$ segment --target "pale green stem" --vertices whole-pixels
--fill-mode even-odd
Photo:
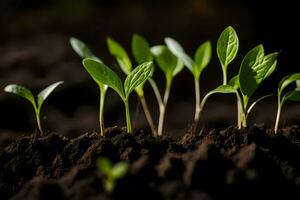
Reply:
[[[223,85],[227,85],[227,66],[223,66],[222,64],[223,79]]]
[[[158,130],[158,136],[162,136],[164,123],[165,113],[166,108],[168,101],[171,87],[172,79],[167,79],[166,89],[165,90],[163,102],[159,105],[159,109],[160,113],[159,115]]]
[[[36,111],[36,118],[38,130],[39,134],[37,134],[37,137],[41,137],[44,136],[44,135],[41,124],[40,117],[40,112],[37,108]]]
[[[152,117],[149,110],[148,105],[144,96],[144,94],[140,95],[139,96],[144,112],[145,116],[149,125],[154,136],[158,135],[157,134],[156,128],[155,128]]]
[[[162,98],[158,88],[155,82],[152,78],[149,78],[148,80],[153,90],[157,100],[159,106],[160,105],[162,104]]]
[[[200,90],[200,88],[199,79],[194,78],[196,79],[194,79],[195,89],[195,111],[194,122],[195,128],[196,130],[199,122],[199,119],[201,108]]]
[[[104,136],[105,127],[104,122],[105,124],[104,119],[104,105],[105,99],[107,88],[103,87],[99,87],[100,89],[100,101],[99,114],[99,118],[100,132],[100,136]]]
[[[275,124],[274,129],[275,134],[277,134],[278,130],[279,123],[281,112],[282,106],[283,104],[280,100],[280,95],[278,95],[277,106],[277,112]]]
[[[131,121],[130,116],[129,103],[128,99],[125,99],[124,101],[125,107],[126,117],[127,131],[128,133],[132,133]]]

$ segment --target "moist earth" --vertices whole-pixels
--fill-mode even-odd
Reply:
[[[74,199],[152,199],[174,200],[189,199],[211,200],[227,199],[300,199],[300,127],[292,126],[282,129],[276,135],[266,127],[257,125],[239,130],[231,126],[225,130],[216,129],[198,134],[189,132],[179,139],[166,136],[159,138],[153,137],[150,132],[138,130],[133,134],[127,134],[124,128],[113,127],[106,129],[106,137],[100,137],[95,133],[82,135],[74,139],[51,133],[41,138],[35,138],[34,135],[20,137],[15,141],[0,150],[0,199],[28,200],[61,199],[69,200]],[[125,160],[129,165],[129,172],[119,181],[111,194],[106,193],[103,186],[106,177],[95,167],[95,161],[99,156],[108,158],[114,163]]]

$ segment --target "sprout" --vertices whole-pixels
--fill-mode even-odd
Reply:
[[[4,89],[5,92],[12,93],[17,95],[23,98],[28,100],[32,105],[34,109],[37,123],[37,125],[39,132],[36,136],[39,137],[44,135],[43,132],[40,119],[40,114],[42,106],[47,97],[51,94],[56,87],[63,83],[63,81],[61,81],[52,84],[43,90],[38,94],[36,98],[35,98],[30,90],[22,86],[14,84],[7,85]]]
[[[156,62],[162,71],[164,72],[166,80],[166,85],[163,99],[162,99],[158,89],[157,90],[156,84],[150,82],[153,88],[155,88],[154,91],[156,95],[159,106],[159,113],[158,132],[158,136],[162,136],[164,123],[165,114],[166,108],[168,101],[171,87],[173,79],[183,68],[184,66],[182,62],[165,46],[163,45],[159,45],[151,48],[151,51],[155,58]]]
[[[127,77],[125,81],[124,87],[118,75],[103,63],[97,61],[89,58],[85,58],[83,62],[84,67],[98,85],[101,84],[106,85],[116,91],[122,99],[124,103],[125,107],[126,114],[127,132],[132,134],[131,122],[129,108],[129,97],[130,93],[147,80],[152,74],[153,67],[152,62],[147,62],[140,65],[133,70]]]
[[[210,41],[207,41],[200,45],[196,51],[195,55],[193,60],[185,53],[181,45],[175,40],[171,38],[165,38],[165,42],[172,53],[176,55],[185,65],[189,70],[190,70],[194,77],[195,93],[195,109],[194,124],[194,128],[197,129],[197,125],[198,125],[201,108],[200,109],[201,104],[200,91],[200,78],[202,71],[206,68],[209,63],[211,59],[211,45]]]
[[[137,63],[137,64],[141,64],[146,62],[153,61],[153,57],[151,53],[149,44],[148,43],[145,39],[140,36],[136,34],[134,34],[132,40],[132,52]],[[109,50],[109,51],[116,59],[119,65],[123,72],[127,75],[132,71],[132,66],[131,61],[129,57],[124,49],[121,45],[111,38],[107,38],[107,43]],[[152,117],[149,110],[148,105],[145,98],[143,89],[144,85],[144,83],[143,83],[134,90],[137,94],[139,98],[145,114],[148,123],[154,135],[157,135],[157,131],[154,125]]]
[[[112,193],[116,185],[116,181],[123,178],[126,174],[128,171],[129,167],[127,163],[122,161],[117,163],[114,166],[109,159],[102,157],[101,157],[96,160],[96,165],[99,170],[100,171],[106,176],[105,179],[104,187],[105,189],[108,193]]]
[[[90,58],[99,62],[102,62],[101,59],[100,59],[94,55],[84,42],[83,42],[76,38],[72,37],[70,39],[70,43],[74,51],[82,58]],[[100,101],[99,116],[100,134],[102,137],[104,134],[105,127],[104,118],[104,105],[107,88],[108,88],[107,85],[101,84],[103,83],[98,83],[99,88],[100,92]]]
[[[275,135],[278,131],[278,127],[281,113],[282,107],[285,101],[289,100],[299,102],[300,100],[300,73],[296,73],[285,76],[280,82],[278,88],[277,95],[278,93],[277,100],[277,111],[276,120],[274,128]],[[283,93],[284,89],[293,82],[296,82],[296,87],[295,89],[285,93],[283,96]]]

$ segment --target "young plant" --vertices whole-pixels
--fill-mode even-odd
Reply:
[[[218,40],[217,45],[217,54],[222,67],[223,75],[223,85],[226,85],[227,83],[227,69],[229,64],[233,61],[237,54],[239,46],[239,40],[237,35],[236,32],[233,27],[229,26],[228,26],[221,34]]]
[[[70,39],[70,43],[74,51],[82,58],[90,58],[97,61],[102,63],[101,59],[95,56],[85,43],[74,37],[71,37]],[[104,136],[105,125],[104,120],[104,105],[106,93],[108,86],[104,84],[100,83],[98,83],[99,88],[100,92],[100,99],[99,116],[100,134],[102,136]]]
[[[116,59],[122,71],[127,75],[132,71],[132,64],[130,59],[124,48],[121,45],[111,38],[107,38],[107,44],[109,51]],[[134,34],[132,40],[132,52],[137,64],[141,64],[146,62],[153,61],[153,57],[151,53],[149,44],[148,43],[145,39],[140,36],[136,34]],[[145,98],[143,89],[144,85],[144,84],[139,85],[135,90],[139,98],[145,114],[146,118],[147,121],[154,135],[157,135],[157,131],[154,124],[153,119],[151,115]]]
[[[165,114],[166,108],[168,101],[172,82],[175,76],[182,70],[184,66],[182,62],[165,46],[163,45],[158,45],[151,48],[151,51],[155,58],[156,62],[160,68],[164,73],[166,80],[166,85],[163,99],[162,99],[158,89],[154,83],[155,82],[150,82],[153,88],[155,88],[154,91],[156,95],[159,106],[159,113],[158,132],[158,136],[162,136],[164,123]]]
[[[197,129],[197,126],[199,121],[201,101],[200,90],[200,78],[202,71],[206,68],[209,63],[211,59],[212,50],[210,41],[207,41],[200,45],[196,51],[194,56],[194,60],[191,59],[185,52],[183,48],[177,41],[173,39],[168,37],[169,38],[165,38],[165,42],[170,51],[180,59],[193,75],[194,76],[195,94],[195,107],[194,124],[194,128]]]
[[[265,55],[264,49],[262,45],[258,45],[247,53],[242,62],[240,67],[239,74],[231,79],[228,85],[223,85],[218,87],[207,94],[204,98],[201,104],[201,109],[202,109],[208,97],[209,97],[213,94],[220,93],[232,93],[236,94],[237,98],[238,108],[238,126],[239,128],[247,126],[247,118],[250,112],[255,105],[260,101],[270,96],[270,95],[263,96],[255,101],[249,106],[249,99],[264,80],[272,74],[275,69],[277,63],[277,59],[278,53],[273,53]]]
[[[34,109],[35,113],[38,130],[39,130],[36,135],[38,137],[44,136],[41,124],[40,115],[41,109],[43,104],[46,99],[53,91],[56,87],[63,83],[63,81],[61,81],[52,84],[43,90],[38,94],[36,98],[35,98],[30,90],[22,86],[14,84],[7,85],[4,89],[5,92],[12,93],[21,97],[29,101],[32,105]]]
[[[105,175],[104,188],[108,193],[112,193],[116,185],[117,180],[121,179],[125,176],[128,171],[129,167],[127,163],[122,161],[117,163],[114,165],[112,165],[111,161],[108,159],[104,157],[101,157],[96,160],[96,167]]]
[[[134,90],[140,85],[144,83],[152,74],[153,66],[152,62],[147,62],[142,64],[135,68],[132,72],[128,74],[124,83],[124,87],[118,75],[103,63],[89,58],[83,59],[83,65],[87,71],[98,85],[101,84],[106,85],[116,91],[124,102],[126,114],[127,132],[132,133],[131,121],[130,117],[129,104],[129,97],[130,93]]]
[[[296,73],[285,76],[282,80],[281,80],[278,87],[277,95],[277,112],[275,124],[274,129],[275,135],[278,131],[278,128],[281,112],[283,104],[288,100],[299,102],[300,100],[300,73]],[[283,96],[283,92],[286,87],[292,83],[293,83],[296,82],[296,88],[293,90],[286,92]]]

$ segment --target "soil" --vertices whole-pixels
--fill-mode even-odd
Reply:
[[[179,200],[184,199],[198,199],[202,200],[223,199],[300,199],[300,127],[292,126],[282,129],[276,136],[270,130],[263,126],[255,125],[239,131],[234,127],[230,127],[225,130],[214,130],[198,134],[187,133],[181,138],[176,139],[169,137],[155,138],[148,132],[139,129],[133,134],[127,134],[124,129],[116,127],[108,128],[106,137],[99,138],[96,133],[90,134],[85,134],[75,138],[68,138],[52,133],[37,139],[33,136],[23,136],[4,148],[0,152],[0,199],[20,199],[24,200],[55,199],[157,199]],[[114,164],[121,160],[130,163],[130,170],[123,179],[119,180],[113,193],[109,194],[104,191],[103,184],[105,177],[101,172],[95,168],[95,160],[100,156],[108,157]]]

